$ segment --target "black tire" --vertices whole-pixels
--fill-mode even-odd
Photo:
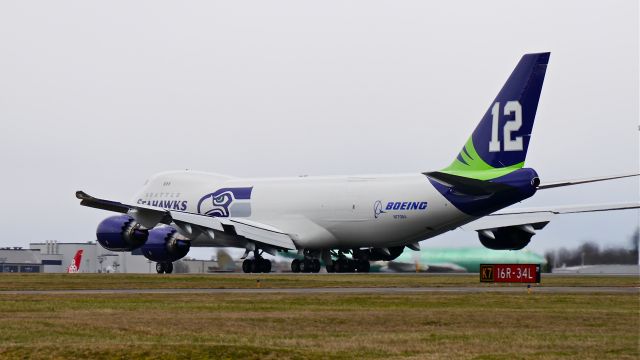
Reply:
[[[313,272],[315,273],[319,273],[320,269],[321,269],[321,265],[319,260],[318,259],[314,259],[312,260],[313,266]]]
[[[300,260],[298,259],[294,259],[291,263],[291,268],[292,272],[297,273],[298,273],[301,271],[300,264]]]
[[[368,273],[370,270],[370,265],[369,261],[364,260],[360,260],[358,263],[358,266],[357,271],[360,273]]]
[[[335,264],[328,265],[328,264],[325,266],[327,273],[334,273],[335,271]]]
[[[310,264],[308,260],[306,259],[300,261],[300,270],[302,273],[306,273],[310,272]]]
[[[348,264],[348,272],[352,273],[356,271],[357,266],[357,262],[354,260],[349,260],[347,264]]]
[[[156,264],[156,270],[158,274],[161,274],[165,272],[165,268],[164,263],[160,262],[159,262],[157,263]]]
[[[170,274],[172,273],[173,269],[173,264],[172,262],[168,262],[164,265],[166,266],[165,269],[165,273]]]
[[[313,273],[315,269],[315,267],[313,259],[306,259],[305,262],[305,269],[307,273]]]
[[[271,270],[272,265],[270,260],[264,259],[262,259],[261,262],[261,269],[263,273],[269,273]]]
[[[347,271],[346,260],[347,259],[342,258],[338,258],[334,263],[334,269],[336,273],[340,273],[345,272]]]
[[[251,268],[251,273],[257,273],[261,272],[261,263],[259,259],[255,259],[251,260],[251,265],[250,270]]]
[[[247,259],[245,259],[242,264],[242,269],[244,273],[250,273],[251,271],[251,260]]]

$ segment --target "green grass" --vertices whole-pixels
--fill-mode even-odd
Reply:
[[[638,348],[638,296],[634,294],[534,294],[473,293],[469,294],[291,294],[90,294],[18,295],[0,294],[0,358],[12,358],[180,359],[187,358],[305,359],[398,358],[421,359],[556,359],[637,359],[640,355]]]
[[[449,275],[417,274],[408,276],[399,274],[349,274],[331,275],[321,274],[317,275],[305,274],[214,274],[204,275],[190,274],[186,275],[128,274],[0,274],[0,290],[53,290],[76,289],[156,289],[179,288],[256,288],[258,279],[262,288],[343,287],[435,287],[458,286],[480,286],[478,275]],[[541,286],[620,286],[625,287],[640,286],[638,276],[546,276],[543,273]],[[494,286],[484,284],[481,286]]]
[[[223,293],[127,294],[0,294],[0,358],[184,359],[225,359],[349,359],[353,358],[404,359],[556,359],[637,359],[640,355],[638,344],[640,324],[638,294],[563,294],[534,292],[530,295],[523,293],[342,294]],[[312,275],[272,274],[156,275],[106,274],[0,274],[0,290],[130,289],[195,288],[256,288],[258,279],[262,288],[348,287],[406,287],[493,286],[479,283],[478,275],[413,275],[375,274]],[[543,276],[541,286],[601,286],[636,287],[640,285],[637,277],[575,276]]]

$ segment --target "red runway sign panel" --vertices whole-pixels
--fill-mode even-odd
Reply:
[[[480,282],[495,282],[518,283],[540,283],[540,264],[482,264],[480,267]]]

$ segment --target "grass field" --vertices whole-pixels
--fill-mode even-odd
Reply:
[[[575,294],[523,293],[338,294],[70,294],[20,295],[0,294],[0,358],[54,358],[157,359],[207,358],[292,359],[408,358],[417,359],[556,359],[639,359],[639,300],[637,294]],[[169,287],[255,287],[255,276],[245,275],[185,276],[120,276],[2,275],[0,279],[2,289]],[[330,286],[368,286],[398,284],[417,286],[478,285],[476,276],[424,276],[354,275],[326,276],[261,275],[264,286],[301,287]],[[548,277],[548,281],[582,283],[600,281],[591,285],[622,286],[637,286],[637,278]],[[60,284],[37,284],[46,280]]]
[[[185,275],[173,274],[169,275],[147,274],[5,274],[0,273],[0,290],[112,289],[131,289],[204,288],[256,288],[258,279],[262,288],[345,287],[436,287],[459,286],[479,286],[479,275],[389,274],[341,274],[337,275],[317,274],[213,274],[204,275],[192,274]],[[632,276],[545,276],[543,273],[541,286],[640,286],[640,278]]]

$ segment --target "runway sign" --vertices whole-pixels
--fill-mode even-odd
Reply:
[[[481,264],[480,269],[480,282],[489,282],[518,283],[540,283],[540,264]]]

